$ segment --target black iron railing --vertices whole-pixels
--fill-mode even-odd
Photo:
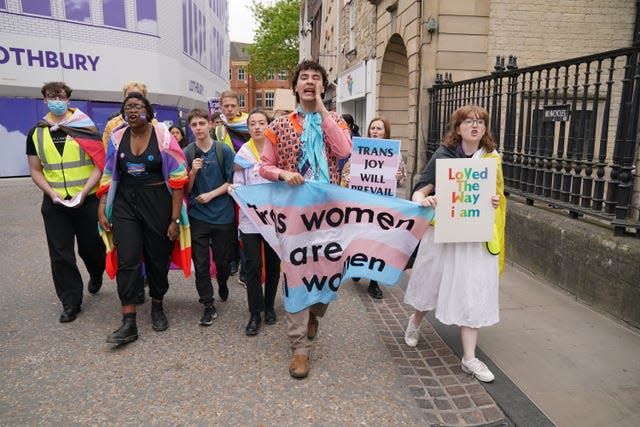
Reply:
[[[556,62],[518,69],[516,57],[509,56],[506,67],[504,57],[497,57],[495,72],[488,76],[453,83],[450,74],[438,75],[430,93],[430,107],[427,146],[427,158],[435,151],[448,127],[448,120],[452,112],[465,104],[477,104],[488,110],[491,117],[490,127],[502,152],[506,191],[523,196],[530,205],[536,200],[567,210],[571,217],[588,216],[608,221],[617,236],[633,229],[640,236],[639,201],[632,205],[639,142],[638,129],[640,94],[639,48],[627,48]]]

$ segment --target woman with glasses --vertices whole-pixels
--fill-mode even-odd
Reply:
[[[188,231],[188,222],[182,199],[184,186],[188,183],[184,154],[163,123],[151,124],[155,112],[148,100],[141,93],[131,93],[123,102],[121,112],[128,125],[113,132],[107,150],[107,162],[98,195],[100,202],[98,213],[99,223],[102,229],[113,234],[113,239],[117,252],[117,286],[123,314],[122,326],[107,337],[107,342],[117,344],[127,343],[138,339],[136,319],[136,301],[143,285],[140,280],[142,259],[144,259],[152,305],[151,311],[152,327],[156,332],[168,329],[168,322],[163,309],[163,298],[169,286],[167,277],[173,242],[180,237],[180,242],[189,241],[183,237]]]
[[[506,209],[506,201],[504,196],[501,160],[496,150],[496,144],[491,133],[487,128],[489,117],[487,110],[474,105],[468,105],[457,110],[452,114],[450,128],[442,144],[431,157],[414,189],[412,199],[426,207],[435,207],[438,201],[435,177],[436,158],[492,158],[497,162],[497,176],[496,193],[491,198],[492,207],[496,208],[494,242],[450,243],[434,243],[434,231],[431,226],[422,238],[405,295],[405,302],[416,309],[410,318],[405,333],[405,343],[414,348],[419,341],[420,323],[428,310],[435,310],[435,317],[443,323],[460,326],[463,354],[460,368],[483,382],[494,381],[494,376],[484,363],[476,358],[475,351],[479,328],[497,323],[499,319],[498,292],[499,278],[504,264],[504,229]]]

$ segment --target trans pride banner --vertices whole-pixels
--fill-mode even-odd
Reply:
[[[343,281],[352,277],[365,277],[390,285],[396,285],[409,258],[426,230],[434,214],[433,210],[408,201],[371,194],[317,182],[307,182],[299,186],[290,186],[283,182],[235,187],[232,195],[243,211],[253,222],[281,259],[283,268],[283,285],[286,311],[294,313],[319,302],[326,303],[336,299],[339,287]]]

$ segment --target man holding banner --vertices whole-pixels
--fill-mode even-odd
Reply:
[[[295,112],[276,118],[265,131],[266,140],[261,159],[260,175],[271,181],[283,181],[292,186],[301,185],[307,180],[335,184],[339,183],[338,160],[349,156],[352,146],[349,128],[340,115],[328,111],[323,102],[323,96],[328,84],[328,77],[325,69],[317,62],[306,60],[299,64],[292,78],[292,86],[298,106]],[[318,317],[323,317],[329,304],[317,303],[293,313],[287,312],[287,331],[293,355],[289,368],[290,375],[295,378],[305,378],[309,371],[309,360],[310,340],[314,338],[318,329]]]

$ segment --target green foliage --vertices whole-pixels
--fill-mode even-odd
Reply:
[[[262,5],[259,0],[254,0],[251,9],[256,22],[255,43],[246,50],[250,56],[248,67],[249,72],[254,75],[257,80],[266,80],[267,74],[271,71],[277,75],[283,69],[288,71],[289,75],[294,71],[299,59],[299,41],[298,34],[299,26],[300,0],[277,0],[271,5]]]

